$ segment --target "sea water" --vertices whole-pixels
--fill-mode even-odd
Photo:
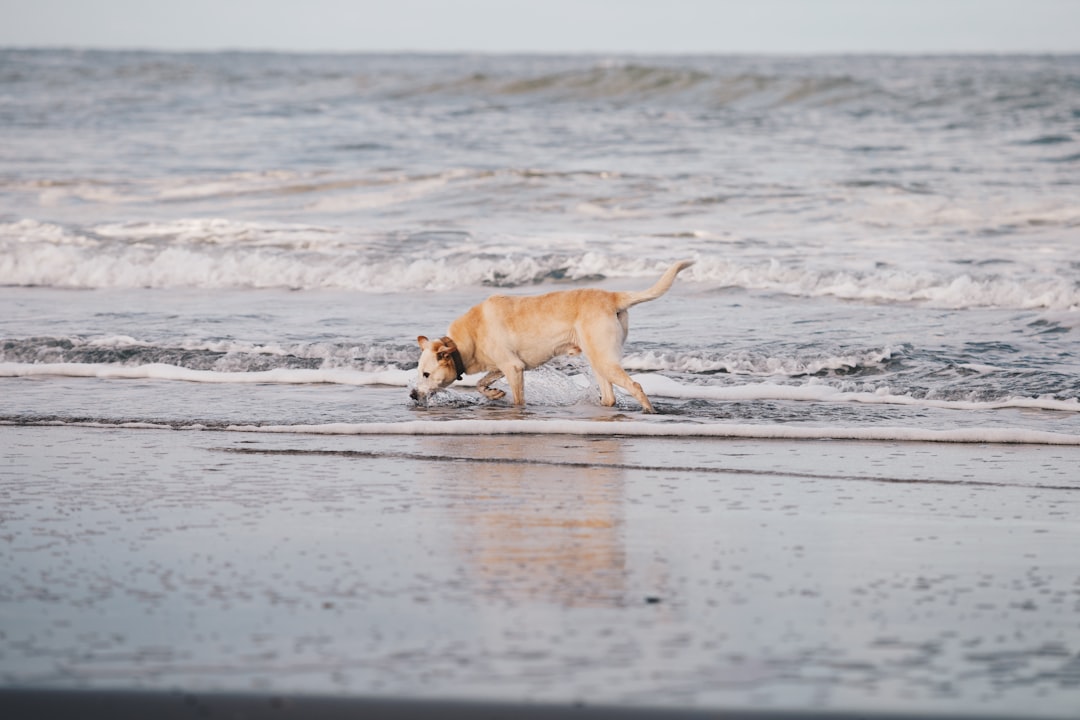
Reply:
[[[7,49],[0,55],[0,422],[44,423],[319,432],[609,432],[614,419],[625,433],[1080,443],[1080,56],[944,57],[658,57],[97,52]],[[526,410],[480,398],[470,377],[421,408],[408,399],[422,335],[440,336],[454,318],[492,293],[529,294],[586,286],[642,290],[676,259],[696,259],[664,298],[632,309],[623,365],[643,384],[661,414],[645,418],[629,395],[605,409],[584,358],[560,359],[526,376]]]

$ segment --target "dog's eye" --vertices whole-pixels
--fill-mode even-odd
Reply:
[[[430,375],[430,373],[428,372],[424,372],[423,375],[424,378],[428,378]]]

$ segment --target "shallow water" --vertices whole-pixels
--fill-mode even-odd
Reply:
[[[1073,432],[1079,393],[1076,330],[1080,288],[1077,283],[1077,57],[709,58],[200,54],[3,50],[0,83],[11,141],[0,153],[0,274],[6,316],[0,322],[0,376],[110,375],[243,383],[272,370],[274,382],[406,385],[417,354],[413,337],[441,334],[452,319],[492,291],[533,292],[590,284],[614,288],[644,288],[675,258],[696,258],[667,297],[633,311],[625,364],[632,372],[660,374],[677,410],[701,420],[723,420],[731,414],[700,388],[747,388],[742,394],[763,403],[813,396],[820,421],[846,423],[854,406],[875,417],[896,408],[896,424],[909,425],[909,407],[851,405],[853,394],[893,396],[933,414],[944,406],[957,411],[942,424],[971,424],[1017,405],[1054,412],[1023,417],[1022,427]],[[563,408],[593,401],[551,375],[530,382],[532,404]],[[589,382],[583,365],[556,366],[578,384]],[[403,408],[386,408],[375,419],[400,420]],[[796,388],[781,399],[764,383]],[[261,409],[246,419],[251,425],[269,421]]]
[[[516,415],[506,401],[486,401],[473,390],[474,376],[419,407],[407,397],[418,353],[409,328],[446,326],[459,308],[483,297],[484,291],[446,293],[433,323],[426,308],[389,293],[362,297],[339,291],[223,291],[210,295],[194,290],[73,290],[0,288],[13,312],[0,321],[5,359],[0,368],[8,399],[3,422],[137,422],[168,426],[262,426],[414,422],[426,419],[486,420],[513,417],[551,420],[611,419],[614,413],[599,406],[597,389],[584,359],[563,359],[526,375],[527,409]],[[851,307],[844,300],[808,300],[794,320],[786,299],[745,291],[716,293],[677,286],[666,298],[634,309],[624,365],[645,385],[663,417],[639,416],[635,401],[620,394],[617,409],[639,423],[682,422],[772,426],[777,432],[795,423],[853,435],[859,428],[888,427],[911,430],[994,429],[999,435],[971,435],[971,440],[1024,440],[1027,432],[1056,433],[1069,442],[1080,442],[1080,417],[1074,389],[1080,375],[1071,372],[1071,331],[1050,332],[1035,314],[1011,312],[1018,329],[1004,342],[969,328],[963,340],[947,336],[946,325],[957,312],[913,307]],[[709,339],[698,336],[703,319],[722,317],[723,333]],[[846,328],[862,316],[866,325],[890,330],[861,337]],[[977,327],[982,315],[988,325],[999,311],[966,310],[964,322]],[[843,337],[845,347],[821,338],[808,346],[793,341],[795,331],[806,337]],[[916,335],[933,337],[934,344],[904,342]],[[133,325],[141,328],[141,340],[126,335]],[[770,320],[763,326],[752,326],[747,317]]]

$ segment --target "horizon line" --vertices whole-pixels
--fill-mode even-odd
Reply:
[[[484,49],[444,48],[440,49],[400,48],[359,49],[327,48],[322,49],[243,46],[188,47],[178,46],[162,47],[129,45],[55,44],[12,44],[0,43],[0,50],[141,53],[192,54],[263,54],[326,55],[509,56],[602,56],[609,55],[676,58],[681,57],[720,57],[743,56],[796,57],[1002,57],[1069,56],[1080,55],[1080,49],[1070,50],[1057,49],[1029,50],[1010,49],[958,50],[932,49],[920,50],[873,50],[869,49],[827,50],[666,50],[594,49],[561,50],[545,49]]]

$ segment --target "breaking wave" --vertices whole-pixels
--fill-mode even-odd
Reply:
[[[157,224],[105,225],[81,232],[55,224],[26,220],[0,224],[0,281],[1,285],[76,288],[281,288],[392,292],[481,286],[518,288],[547,282],[594,281],[605,278],[652,278],[666,268],[667,262],[594,251],[529,252],[515,251],[510,238],[480,242],[466,235],[456,242],[444,242],[437,252],[422,238],[364,238],[327,228],[205,220]],[[698,251],[698,263],[680,278],[715,287],[770,291],[800,297],[829,297],[883,303],[920,303],[949,308],[1001,307],[1005,308],[1067,310],[1080,307],[1080,283],[1066,267],[1058,274],[1043,274],[1007,266],[920,269],[890,266],[861,270],[816,268],[797,261],[729,259]]]
[[[1007,409],[1030,409],[1073,413],[1080,412],[1080,399],[1050,395],[1030,396],[1004,396],[988,399],[974,399],[963,395],[953,398],[922,395],[882,386],[875,390],[814,380],[792,384],[776,381],[765,381],[743,384],[695,384],[654,373],[632,374],[649,396],[719,402],[746,402],[775,401],[829,403],[854,403],[864,405],[891,405],[965,411],[981,411]],[[383,386],[408,387],[415,379],[415,370],[393,367],[362,369],[346,367],[276,367],[243,371],[185,367],[163,363],[135,364],[76,363],[72,362],[26,363],[2,361],[0,365],[0,378],[57,376],[114,380],[143,379],[218,384],[277,384],[294,385],[324,383],[354,386]],[[590,390],[593,381],[588,374],[567,374],[545,367],[529,373],[527,379],[532,400],[549,405],[575,404],[595,395]],[[473,387],[480,378],[480,374],[465,377],[460,387]]]
[[[302,370],[345,370],[365,372],[378,372],[416,365],[415,343],[396,345],[340,342],[274,343],[251,343],[233,340],[185,341],[164,344],[148,342],[125,336],[103,336],[99,337],[40,337],[0,339],[0,361],[11,364],[28,364],[43,367],[122,367],[171,366],[184,371],[232,373]]]

